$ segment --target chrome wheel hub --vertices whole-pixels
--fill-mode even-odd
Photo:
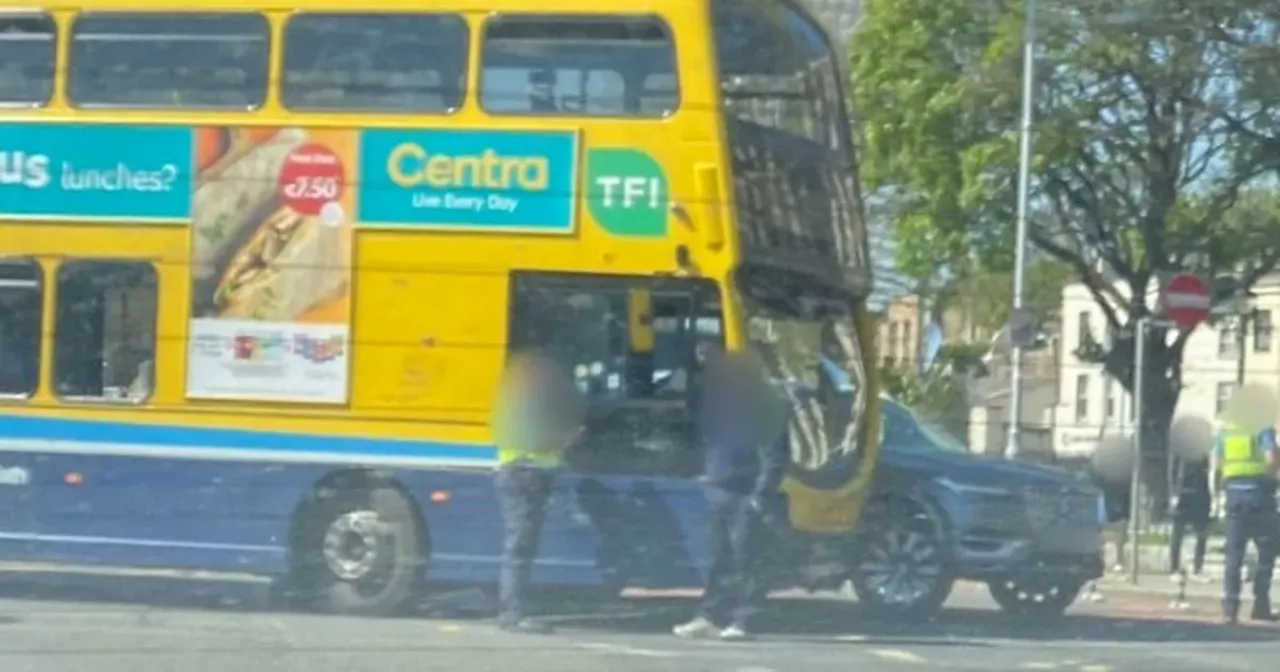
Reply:
[[[368,577],[380,562],[382,525],[375,510],[345,512],[333,520],[326,531],[323,542],[323,553],[327,566],[335,576],[345,581],[355,581]]]

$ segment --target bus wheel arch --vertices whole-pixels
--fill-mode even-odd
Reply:
[[[345,469],[329,473],[319,480],[296,506],[290,528],[288,583],[293,603],[322,611],[358,615],[385,616],[401,612],[416,594],[423,578],[430,545],[428,529],[417,501],[402,484],[388,474],[366,469]]]

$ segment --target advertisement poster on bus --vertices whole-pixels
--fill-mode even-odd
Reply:
[[[186,223],[190,213],[192,146],[190,128],[171,126],[146,126],[6,123],[0,126],[0,219],[101,221],[133,224],[148,223]]]
[[[374,129],[361,133],[360,175],[364,185],[358,219],[362,227],[380,227],[469,231],[568,234],[575,230],[578,150],[578,134],[572,131],[518,131],[447,129],[416,130]]]
[[[288,128],[203,127],[195,130],[194,151],[195,180],[192,209],[192,321],[190,325],[187,393],[190,397],[312,403],[343,403],[348,399],[350,342],[350,293],[357,135],[353,131]]]

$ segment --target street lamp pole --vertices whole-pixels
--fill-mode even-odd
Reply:
[[[1036,0],[1026,0],[1026,9],[1023,66],[1022,115],[1020,133],[1020,154],[1017,199],[1016,245],[1013,297],[1013,314],[1021,314],[1025,308],[1025,287],[1028,246],[1028,216],[1031,169],[1036,31]],[[1023,344],[1011,337],[1011,394],[1007,444],[1005,454],[1008,459],[1017,458],[1020,448],[1020,428],[1023,412]]]
[[[1132,470],[1130,474],[1130,492],[1128,545],[1130,556],[1130,581],[1135,585],[1139,584],[1140,550],[1140,517],[1141,501],[1140,490],[1142,481],[1144,428],[1145,414],[1144,401],[1147,332],[1151,321],[1149,317],[1142,317],[1136,320],[1134,366],[1134,400],[1135,420]]]

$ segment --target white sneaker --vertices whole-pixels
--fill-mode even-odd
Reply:
[[[678,637],[686,639],[708,638],[724,635],[715,625],[707,619],[702,617],[697,617],[689,622],[673,627],[673,634]]]
[[[720,632],[720,639],[724,641],[745,641],[750,639],[750,635],[745,630],[738,626],[731,626]]]

